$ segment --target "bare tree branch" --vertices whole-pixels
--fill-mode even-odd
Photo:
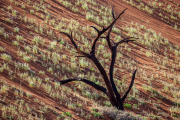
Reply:
[[[61,33],[67,36],[68,36],[68,37],[71,41],[75,48],[78,49],[78,47],[72,37],[72,32],[70,36],[69,34],[64,32],[59,32]]]
[[[113,74],[115,61],[117,52],[117,47],[115,46],[113,46],[111,50],[112,51],[111,62],[110,68],[109,71],[110,81],[115,94],[117,98],[120,98],[120,95],[117,90],[115,83],[114,84]]]
[[[110,34],[112,30],[113,24],[109,29],[108,33],[106,37],[107,42],[110,49],[112,52],[112,46],[110,42]]]
[[[98,32],[96,33],[100,33],[100,31],[95,27],[93,26],[89,26],[93,28]]]
[[[75,42],[72,37],[72,32],[70,36],[69,34],[64,32],[59,32],[61,33],[67,36],[68,36],[68,37],[71,41],[73,45],[79,54],[82,54],[84,56],[89,57],[89,54],[86,53],[80,50],[80,49]]]
[[[115,18],[114,7],[113,5],[112,10],[112,15],[115,20]]]
[[[104,68],[103,68],[101,64],[95,56],[92,56],[90,59],[92,60],[98,69],[101,74],[103,78],[105,83],[108,90],[108,95],[111,102],[114,107],[116,104],[115,98],[112,86],[111,87],[111,82],[110,82],[106,72]]]
[[[134,83],[135,76],[137,71],[137,69],[136,69],[133,74],[132,77],[132,79],[128,89],[125,94],[122,98],[123,103],[124,102],[126,98],[132,87]]]
[[[99,31],[96,27],[92,26],[90,27],[94,28],[97,32],[98,34],[94,41],[91,49],[92,49],[90,53],[90,54],[94,56],[95,54],[95,45],[97,41],[100,37],[105,31],[103,31],[104,29],[101,31]]]
[[[117,46],[122,43],[126,43],[131,42],[136,40],[130,40],[131,38],[135,38],[133,37],[129,37],[127,38],[126,38],[121,41],[117,43],[116,42],[114,47],[113,45],[111,50],[112,52],[111,63],[109,71],[110,81],[115,94],[118,100],[119,99],[120,99],[121,96],[118,92],[116,86],[114,82],[114,81],[113,77],[114,79],[113,74],[115,61],[117,52]]]
[[[123,10],[115,20],[120,19],[118,18],[127,10],[127,8]],[[115,22],[116,22],[117,21],[115,21]]]
[[[104,93],[107,95],[107,91],[106,88],[102,87],[103,86],[98,85],[91,81],[86,79],[78,78],[71,78],[73,79],[68,79],[60,81],[58,81],[62,84],[64,84],[74,81],[81,81],[95,88],[95,89]]]
[[[129,38],[126,38],[122,40],[117,43],[116,44],[117,47],[119,44],[131,42],[135,41],[136,40],[131,40],[132,38],[135,39],[139,39],[137,38],[131,37],[127,37]]]

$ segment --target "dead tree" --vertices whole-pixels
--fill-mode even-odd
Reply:
[[[75,78],[58,81],[62,84],[65,84],[74,81],[81,81],[93,87],[97,90],[102,92],[107,95],[112,105],[113,106],[120,110],[124,110],[123,104],[126,98],[132,87],[134,82],[135,76],[137,70],[135,70],[132,76],[132,79],[128,89],[124,95],[122,97],[118,92],[118,91],[114,82],[113,74],[115,61],[116,59],[117,49],[118,45],[123,44],[121,43],[126,43],[130,42],[135,41],[136,38],[132,37],[129,37],[122,40],[116,43],[112,40],[110,38],[110,34],[112,30],[113,26],[120,17],[125,11],[126,9],[121,12],[116,18],[115,16],[113,8],[112,11],[112,15],[113,19],[112,23],[108,26],[107,27],[103,27],[102,30],[98,30],[96,27],[92,26],[91,27],[95,29],[97,33],[97,36],[93,42],[92,46],[91,51],[90,53],[85,53],[83,50],[82,52],[75,42],[73,38],[72,33],[70,34],[64,32],[60,32],[63,34],[67,36],[71,41],[77,52],[81,54],[82,55],[78,57],[85,57],[89,59],[95,64],[102,76],[106,86],[106,88],[102,86],[98,85],[91,81],[83,78]],[[97,42],[100,38],[104,38],[107,40],[108,46],[111,51],[111,62],[109,72],[109,78],[105,70],[101,64],[98,60],[95,55],[95,46]],[[102,37],[102,34],[106,32],[107,30],[107,33],[105,37]]]

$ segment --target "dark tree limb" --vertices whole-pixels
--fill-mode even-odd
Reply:
[[[98,32],[96,33],[100,33],[100,31],[95,27],[93,26],[89,26],[93,28]]]
[[[108,34],[107,32],[106,38],[108,45],[111,51],[112,51],[112,46],[110,42],[110,34],[112,30],[113,24],[109,29]]]
[[[130,37],[128,37],[116,43],[116,46],[120,45],[119,44],[131,42],[136,41],[134,39],[137,39],[139,38]],[[132,40],[130,39],[134,38],[132,39],[134,40]]]
[[[119,14],[117,18],[113,20],[113,21],[108,27],[104,28],[100,31],[95,27],[94,26],[90,26],[93,27],[98,33],[98,34],[93,43],[91,53],[93,55],[95,55],[95,46],[97,41],[101,36],[104,32],[106,32],[109,28],[113,29],[112,28],[115,23],[125,11],[127,8],[125,9]],[[110,29],[110,31],[111,31],[111,30]]]
[[[120,100],[121,96],[118,92],[117,89],[116,85],[115,85],[113,77],[114,78],[113,76],[114,68],[115,61],[117,53],[117,46],[122,43],[126,43],[131,42],[136,40],[129,40],[135,37],[129,37],[127,38],[126,38],[121,41],[117,43],[115,43],[115,45],[110,47],[112,54],[111,59],[111,63],[109,71],[110,81],[114,92],[116,96],[116,100],[120,102],[117,102],[118,103],[118,107],[120,107],[119,103],[120,104],[121,101],[123,104],[123,102],[125,102]],[[110,41],[110,39],[109,35],[111,31],[111,28],[113,27],[111,27],[106,37],[107,41]],[[123,105],[121,109],[125,109],[123,107]],[[125,96],[124,100],[126,98]]]
[[[115,46],[113,46],[111,50],[112,52],[111,63],[109,71],[110,81],[113,89],[116,96],[116,99],[119,100],[120,99],[120,95],[117,90],[115,83],[114,84],[113,74],[115,61],[117,52],[117,47]]]
[[[69,34],[64,32],[63,32],[59,32],[67,36],[71,41],[73,45],[79,54],[82,54],[84,56],[89,57],[89,54],[86,53],[80,50],[80,49],[75,42],[72,36],[72,32],[70,36]]]
[[[72,32],[70,36],[69,34],[64,32],[59,32],[61,33],[67,36],[68,36],[68,37],[71,41],[75,48],[78,49],[78,47],[72,37]]]
[[[133,74],[132,77],[132,79],[128,89],[123,97],[122,98],[123,103],[124,102],[132,87],[134,83],[135,76],[137,71],[137,69],[136,69]]]
[[[114,7],[113,5],[112,10],[112,17],[115,19]]]
[[[102,87],[103,86],[98,85],[91,81],[86,79],[78,78],[71,78],[73,79],[68,79],[60,81],[58,81],[62,84],[64,84],[74,81],[81,81],[95,88],[95,89],[104,93],[107,95],[107,91],[106,88]]]
[[[102,66],[101,64],[95,56],[92,56],[92,58],[90,58],[94,63],[98,69],[102,76],[104,80],[106,86],[108,90],[108,94],[111,104],[114,106],[117,104],[115,100],[115,98],[112,86],[111,87],[111,82],[110,82],[105,70]]]
[[[106,38],[107,42],[112,54],[111,59],[111,63],[109,71],[110,81],[114,92],[116,96],[116,100],[118,98],[120,98],[120,94],[118,92],[113,79],[113,73],[114,69],[113,71],[115,62],[116,54],[116,47],[112,46],[110,42],[110,34],[112,30],[112,28],[115,22],[110,26],[107,36],[106,34]],[[115,18],[113,8],[112,9],[112,13],[114,20]]]
[[[117,53],[117,46],[122,43],[126,43],[131,42],[136,40],[129,40],[134,37],[129,37],[127,38],[126,38],[121,41],[117,43],[115,43],[115,46],[112,46],[111,52],[112,50],[111,63],[109,71],[110,80],[112,87],[117,99],[119,100],[121,96],[118,92],[116,86],[114,82],[114,81],[113,77],[114,79],[113,74],[115,61]]]

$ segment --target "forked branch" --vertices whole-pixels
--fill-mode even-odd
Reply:
[[[110,33],[112,28],[115,23],[125,11],[126,9],[127,11],[127,8],[125,9],[119,14],[117,18],[115,18],[111,24],[105,28],[104,27],[101,31],[96,28],[97,27],[91,26],[92,27],[96,30],[98,34],[93,43],[91,53],[93,55],[95,55],[95,46],[97,41],[101,36],[104,32],[105,33],[110,27],[110,30],[109,35]],[[106,41],[108,42],[108,46],[109,44],[110,46],[109,41]],[[114,13],[114,10],[112,10],[112,13]]]

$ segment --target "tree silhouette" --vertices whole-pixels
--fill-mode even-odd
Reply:
[[[102,76],[106,86],[106,88],[102,86],[98,85],[91,81],[83,78],[75,78],[58,81],[62,84],[65,84],[74,81],[81,81],[91,86],[107,95],[112,105],[113,106],[120,110],[124,110],[124,108],[123,104],[126,98],[132,87],[134,82],[135,76],[137,70],[135,70],[132,76],[131,82],[128,89],[122,97],[118,92],[118,91],[114,82],[113,74],[115,61],[116,59],[117,52],[117,48],[119,44],[131,42],[138,38],[130,37],[128,37],[118,42],[114,42],[114,41],[110,39],[110,34],[112,30],[113,26],[120,17],[126,10],[127,8],[125,9],[116,17],[112,6],[112,15],[113,19],[112,23],[108,26],[107,27],[103,27],[102,30],[98,30],[96,27],[92,26],[91,27],[95,29],[97,33],[97,36],[94,41],[91,48],[91,52],[89,53],[82,51],[80,49],[75,42],[72,36],[72,33],[70,34],[64,32],[60,32],[63,34],[67,36],[71,41],[73,45],[77,51],[81,56],[78,57],[85,57],[89,59],[95,64]],[[101,64],[98,60],[95,55],[95,46],[97,42],[100,38],[105,38],[108,44],[109,49],[111,50],[111,62],[109,72],[109,78],[105,70]],[[106,32],[107,30],[107,35],[104,37],[102,37],[102,34]]]

